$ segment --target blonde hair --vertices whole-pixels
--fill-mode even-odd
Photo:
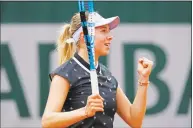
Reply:
[[[76,45],[78,45],[78,41],[76,44],[72,43],[66,43],[66,40],[70,38],[72,38],[72,36],[76,30],[80,27],[81,27],[80,13],[79,15],[79,13],[75,13],[71,20],[71,23],[69,24],[65,24],[62,29],[62,31],[59,36],[57,43],[57,48],[59,60],[59,65],[63,64],[64,63],[70,59],[74,54],[76,50]],[[88,17],[88,13],[86,13],[86,18]]]

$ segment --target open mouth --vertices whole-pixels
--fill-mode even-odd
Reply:
[[[104,44],[104,45],[109,47],[110,45],[110,43],[108,43]]]

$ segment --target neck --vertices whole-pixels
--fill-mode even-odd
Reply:
[[[81,56],[89,65],[89,61],[88,52],[85,50],[81,49],[80,48],[78,52],[79,56]],[[95,54],[95,65],[99,63],[98,62],[99,56]]]

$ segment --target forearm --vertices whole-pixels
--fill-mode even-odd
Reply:
[[[67,127],[80,121],[86,118],[86,116],[84,108],[82,108],[68,112],[55,112],[45,113],[45,114],[42,119],[42,124],[44,128],[48,128],[51,127],[49,128],[57,127],[55,128]]]
[[[139,125],[142,125],[142,121],[145,115],[146,109],[147,94],[147,90],[148,86],[142,86],[138,85],[138,89],[136,95],[136,96],[132,105],[131,106],[131,116],[134,121]]]
[[[142,123],[146,112],[147,92],[147,91],[149,84],[149,77],[152,69],[153,63],[153,61],[147,60],[149,59],[143,57],[138,60],[138,67],[137,71],[139,76],[138,87],[138,89],[134,100],[132,105],[130,107],[130,120],[133,128],[138,128],[142,127]]]

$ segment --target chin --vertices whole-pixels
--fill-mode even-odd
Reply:
[[[101,52],[100,56],[107,56],[108,55],[110,51],[108,50],[104,50],[106,51]]]

